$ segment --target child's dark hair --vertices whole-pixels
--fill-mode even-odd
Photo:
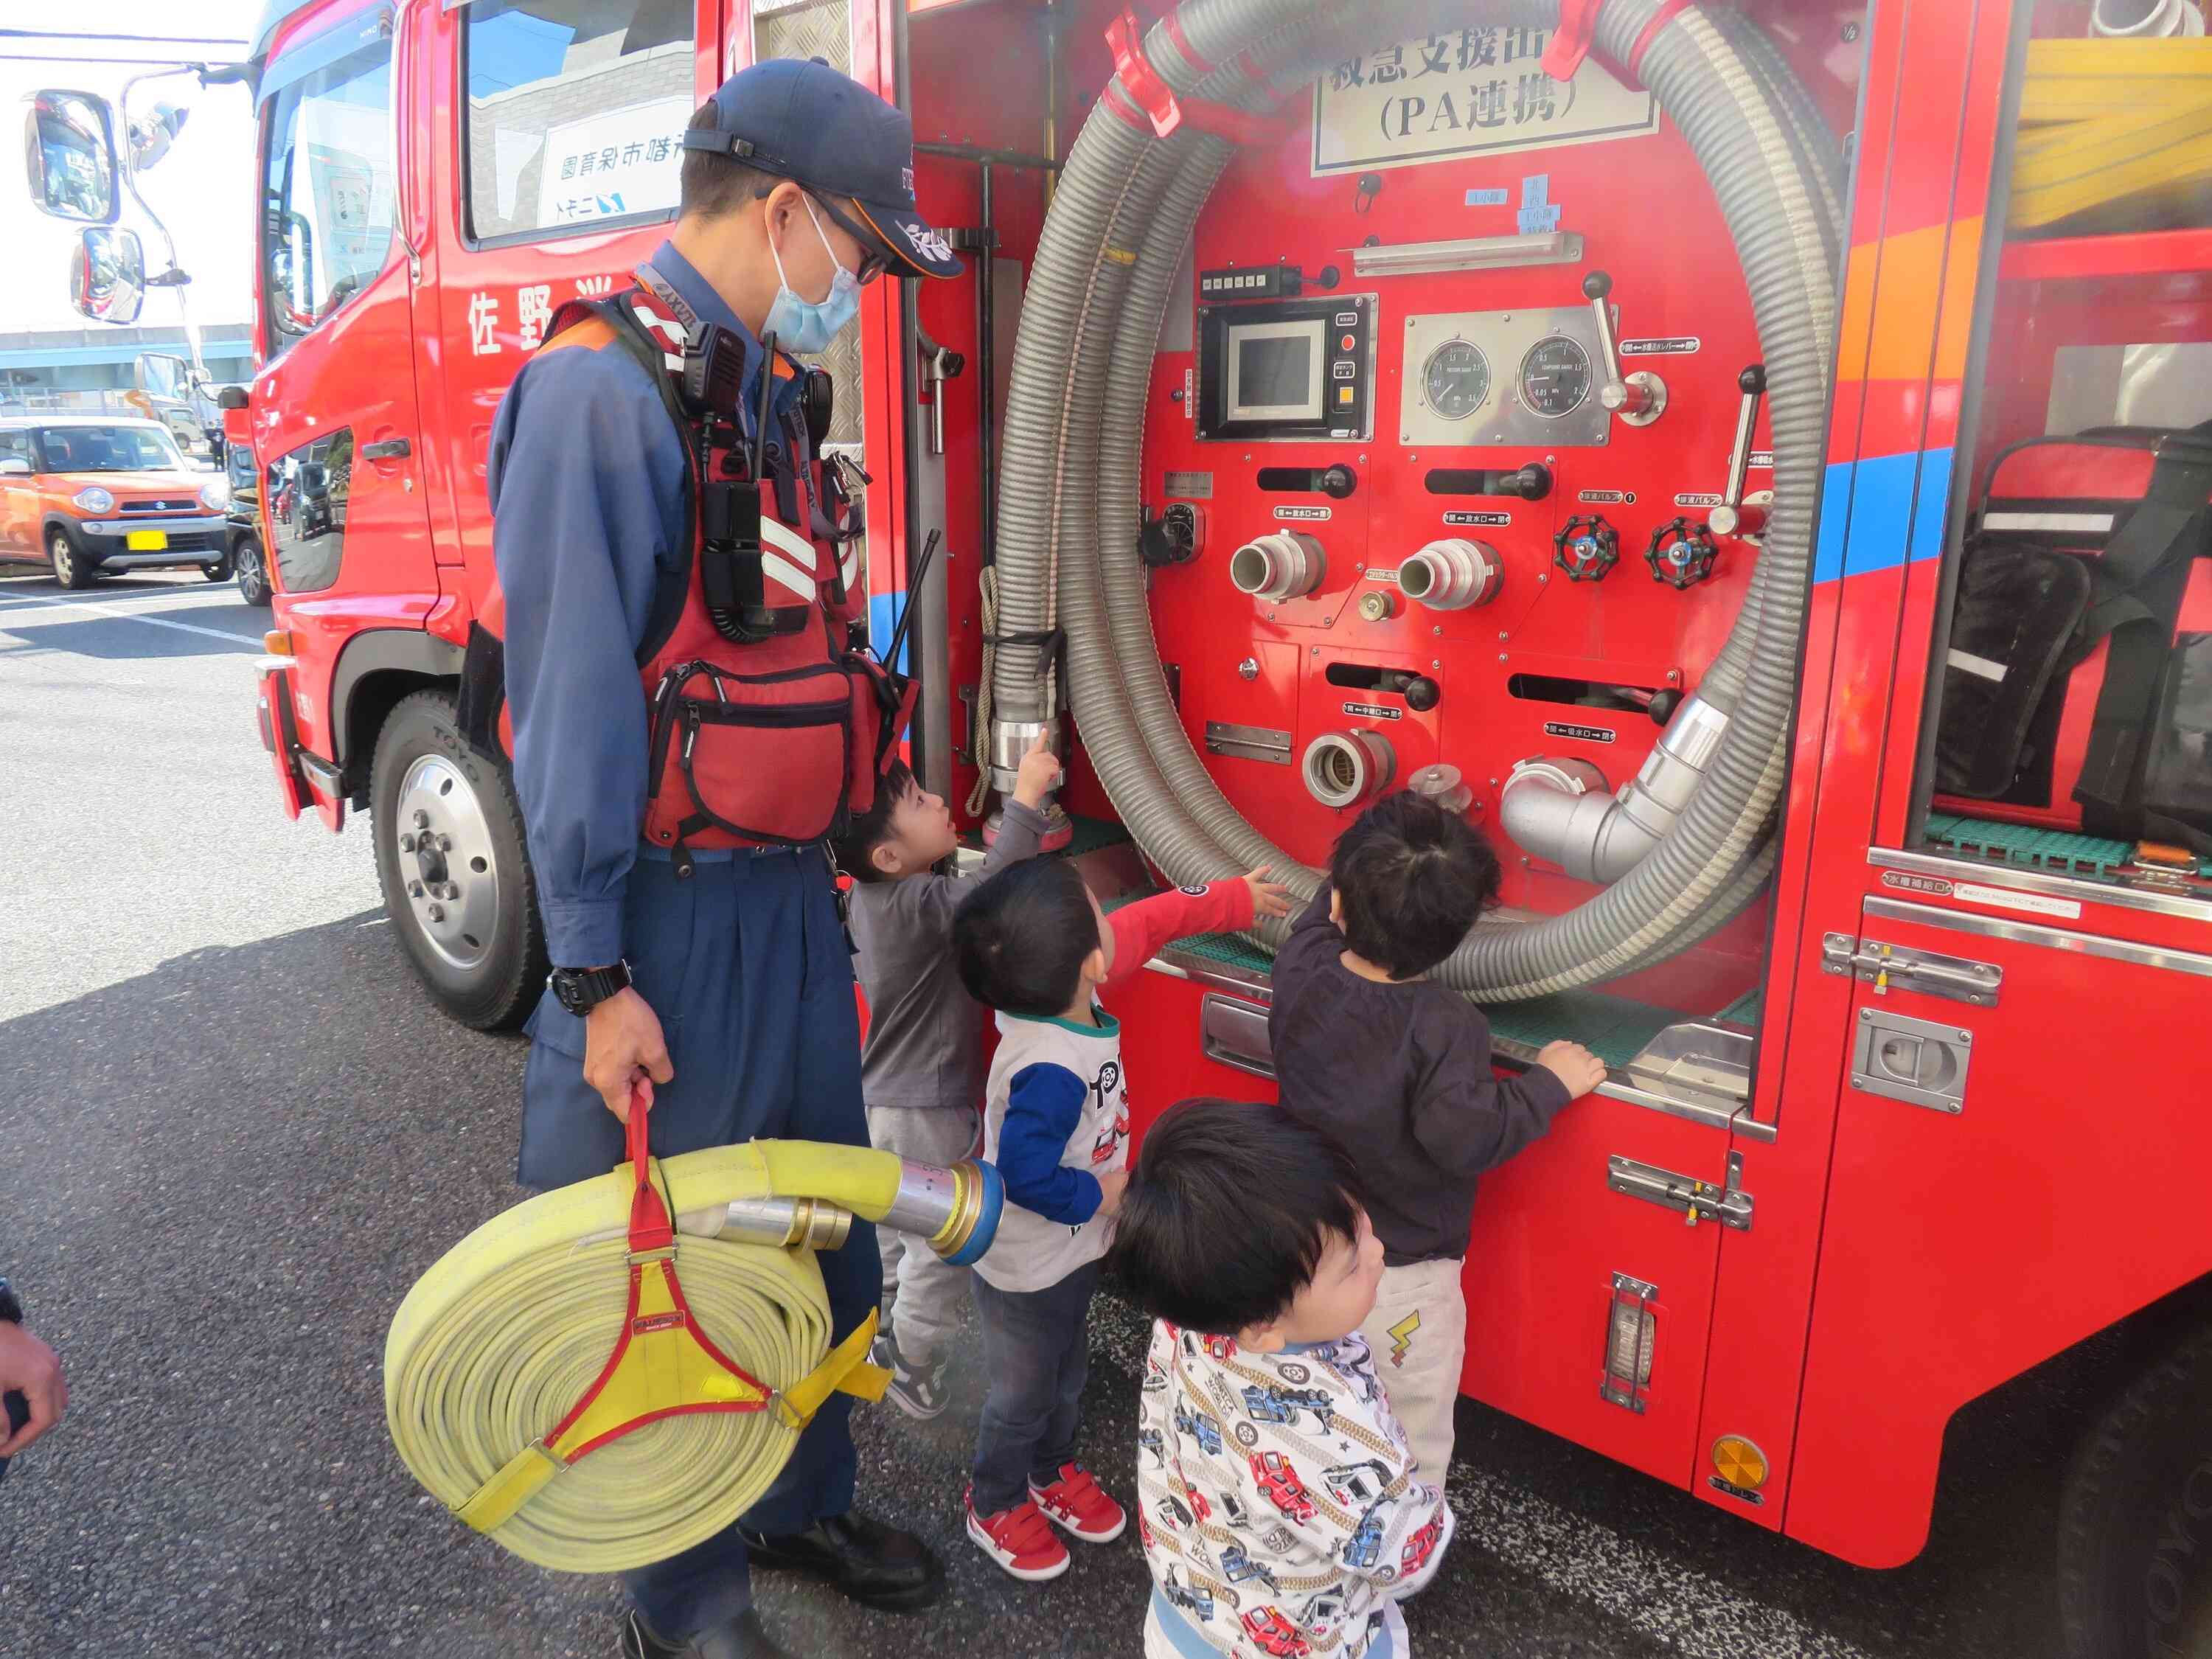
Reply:
[[[1172,1105],[1147,1130],[1117,1216],[1109,1267],[1150,1315],[1205,1334],[1231,1335],[1280,1316],[1315,1273],[1332,1235],[1355,1240],[1364,1198],[1350,1155],[1325,1133],[1272,1107],[1195,1098]]]
[[[962,902],[955,915],[952,934],[957,968],[963,985],[975,1001],[1005,1012],[1048,1018],[1065,1013],[1078,993],[1084,962],[1099,945],[1099,932],[1082,878],[1074,866],[1059,859],[1036,858],[1014,865],[989,878]]]
[[[1341,900],[1343,931],[1351,951],[1400,980],[1424,973],[1449,956],[1498,894],[1503,872],[1494,852],[1462,816],[1403,790],[1372,805],[1338,840],[1330,861],[1330,880]]]
[[[886,878],[872,862],[872,850],[888,836],[895,808],[915,787],[917,782],[907,763],[895,758],[878,780],[875,795],[868,811],[853,817],[845,833],[832,842],[832,852],[839,868],[858,882],[877,882]]]

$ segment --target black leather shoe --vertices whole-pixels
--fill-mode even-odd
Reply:
[[[622,1659],[793,1659],[792,1656],[767,1635],[756,1612],[749,1608],[736,1619],[696,1633],[683,1644],[672,1644],[661,1638],[634,1608],[628,1612],[618,1649]]]
[[[944,1589],[944,1570],[935,1556],[920,1539],[854,1512],[824,1520],[804,1533],[770,1538],[741,1529],[751,1562],[757,1565],[795,1571],[832,1584],[853,1601],[879,1610],[911,1612],[937,1601]]]

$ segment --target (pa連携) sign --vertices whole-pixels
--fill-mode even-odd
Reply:
[[[1553,31],[1524,26],[1483,26],[1445,30],[1370,50],[1325,69],[1316,81],[1311,172],[1316,176],[1635,137],[1656,131],[1660,120],[1656,99],[1648,92],[1631,92],[1594,58],[1587,58],[1571,81],[1559,83],[1544,72],[1540,63]]]

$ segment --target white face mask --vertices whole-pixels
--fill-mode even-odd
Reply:
[[[857,316],[860,302],[860,285],[856,276],[840,263],[809,201],[801,196],[809,217],[836,270],[828,294],[818,302],[804,301],[788,285],[778,250],[771,240],[771,252],[779,276],[779,290],[764,324],[764,332],[775,336],[780,348],[800,354],[819,353]]]

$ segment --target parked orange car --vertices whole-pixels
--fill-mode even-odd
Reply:
[[[224,520],[230,488],[223,476],[189,465],[166,428],[155,421],[121,417],[52,416],[0,418],[0,559],[45,562],[64,588],[84,588],[108,572],[133,568],[198,566],[211,580],[228,580],[233,572]]]

